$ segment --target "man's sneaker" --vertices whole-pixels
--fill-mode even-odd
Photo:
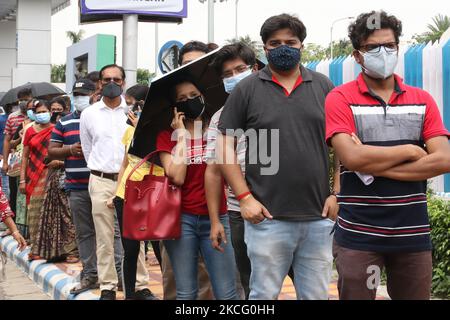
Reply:
[[[83,278],[80,282],[80,284],[75,287],[72,289],[71,289],[70,293],[74,295],[77,295],[83,292],[93,289],[98,289],[99,287],[99,283],[98,285],[97,279],[91,278]]]
[[[101,296],[99,300],[116,300],[116,292],[111,290],[102,290],[101,292]]]
[[[134,296],[134,300],[160,300],[148,289],[145,289],[135,292]]]

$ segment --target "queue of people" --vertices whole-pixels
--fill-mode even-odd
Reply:
[[[31,244],[30,259],[81,261],[83,268],[78,285],[71,290],[74,295],[96,287],[101,289],[101,300],[115,300],[117,291],[123,287],[126,299],[157,300],[148,288],[149,276],[146,267],[146,249],[150,244],[161,268],[165,299],[274,300],[280,293],[286,275],[292,277],[298,299],[327,300],[334,260],[339,274],[338,285],[340,299],[376,299],[376,287],[368,285],[369,269],[374,266],[386,270],[388,291],[392,299],[430,299],[432,273],[430,229],[426,204],[426,180],[450,171],[449,134],[432,97],[423,90],[407,86],[395,72],[403,23],[385,11],[363,13],[349,27],[349,36],[354,48],[354,57],[363,69],[357,80],[335,88],[328,77],[300,65],[301,54],[307,33],[305,25],[295,16],[283,14],[268,18],[260,29],[268,64],[261,68],[252,49],[241,43],[226,45],[216,52],[211,67],[221,79],[228,97],[224,106],[216,114],[209,114],[204,90],[193,77],[184,75],[179,77],[167,94],[172,106],[172,125],[159,132],[156,139],[157,159],[143,165],[131,175],[130,180],[140,181],[149,174],[168,177],[181,191],[181,235],[178,239],[146,242],[124,238],[123,226],[126,180],[141,158],[128,153],[148,92],[147,86],[133,86],[126,91],[125,69],[115,64],[105,66],[91,79],[81,79],[74,84],[71,104],[60,98],[49,101],[34,99],[29,91],[18,92],[18,110],[7,117],[2,159],[16,159],[14,163],[4,161],[2,170],[9,173],[9,198],[1,191],[0,214],[21,248]],[[192,40],[180,50],[179,63],[185,65],[211,52],[216,46]],[[371,28],[369,22],[375,16],[380,20],[379,28]],[[334,150],[334,163],[329,163],[330,148]],[[369,183],[363,176],[373,177]]]

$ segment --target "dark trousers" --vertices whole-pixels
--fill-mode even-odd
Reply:
[[[114,203],[121,233],[122,244],[123,248],[123,266],[122,270],[123,274],[123,278],[125,289],[125,297],[133,297],[135,290],[137,267],[137,263],[140,250],[140,241],[127,239],[123,237],[123,214],[124,200],[118,197],[114,198]],[[161,268],[161,258],[159,246],[159,241],[152,241],[151,243],[157,259]]]
[[[247,247],[244,238],[245,231],[244,220],[242,217],[240,212],[234,211],[229,211],[228,214],[229,214],[231,234],[231,240],[235,255],[236,264],[238,269],[240,278],[241,284],[244,290],[245,295],[245,299],[248,300],[250,292],[249,284],[251,272],[251,264],[247,254]],[[292,267],[291,267],[288,274],[292,281],[294,280],[294,275]]]
[[[341,247],[335,242],[333,246],[333,255],[336,260],[336,265],[339,276],[338,282],[339,300],[374,300],[376,297],[376,281],[379,281],[380,271],[385,268],[387,276],[387,289],[390,297],[394,300],[429,300],[431,293],[432,267],[432,256],[431,251],[418,252],[412,253],[382,253],[354,250]]]
[[[9,187],[10,193],[9,198],[9,202],[11,210],[15,213],[16,211],[16,204],[18,188],[18,182],[17,184],[18,177],[9,177]]]

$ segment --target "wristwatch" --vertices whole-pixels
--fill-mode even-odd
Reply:
[[[337,197],[339,193],[337,191],[333,190],[330,194],[330,197],[332,195]]]

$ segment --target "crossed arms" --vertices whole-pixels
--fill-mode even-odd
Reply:
[[[332,136],[331,143],[341,162],[347,169],[386,178],[403,181],[421,181],[450,172],[450,146],[447,137],[443,136],[433,137],[426,141],[426,151],[419,147],[414,145],[404,145],[388,147],[383,147],[364,145],[360,143],[358,139],[345,133],[340,133]]]

